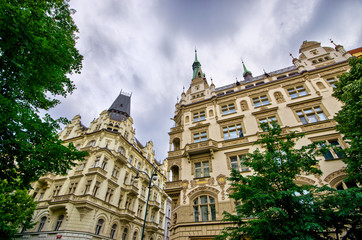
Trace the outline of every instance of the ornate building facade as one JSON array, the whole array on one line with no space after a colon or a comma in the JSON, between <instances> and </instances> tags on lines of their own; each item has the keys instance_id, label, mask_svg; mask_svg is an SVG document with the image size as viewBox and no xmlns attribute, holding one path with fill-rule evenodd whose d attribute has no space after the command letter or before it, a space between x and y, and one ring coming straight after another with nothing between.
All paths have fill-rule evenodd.
<instances>
[{"instance_id":1,"label":"ornate building facade","mask_svg":"<svg viewBox=\"0 0 362 240\"><path fill-rule=\"evenodd\" d=\"M221 221L223 211L235 213L234 203L228 196L229 184L226 180L232 167L247 175L252 174L252 169L243 166L242 156L255 150L258 146L253 145L262 131L259 123L275 121L282 127L284 133L291 131L305 132L306 136L297 142L297 148L315 141L324 141L329 144L343 148L347 146L335 128L336 123L332 118L341 108L341 103L332 96L334 83L339 80L337 76L349 70L348 59L352 56L340 44L333 47L323 47L320 43L312 41L304 41L300 48L298 58L292 57L292 66L254 77L243 63L244 80L217 88L208 82L195 53L195 60L192 66L193 76L190 86L186 92L182 92L180 101L176 103L174 121L176 126L170 129L170 149L167 160L168 178L165 189L173 201L171 233L171 239L212 239L227 225ZM327 184L338 189L349 187L342 181L345 177L344 164L341 160L342 155L331 150L320 157L319 165L324 175L300 176L295 180L297 184L313 184L322 185Z\"/></svg>"},{"instance_id":2,"label":"ornate building facade","mask_svg":"<svg viewBox=\"0 0 362 240\"><path fill-rule=\"evenodd\" d=\"M144 233L145 239L164 240L165 230L169 225L170 213L166 215L170 200L163 189L166 179L162 166L156 161L152 141L148 141L144 147L135 137L135 132L130 114L131 96L121 92L109 109L102 112L99 117L91 122L89 128L82 125L80 115L75 116L60 134L60 138L67 144L71 142L80 150L88 151L89 155L84 161L80 162L64 176L49 174L40 178L33 186L31 193L38 204L33 218L37 224L32 228L21 234L21 239L110 239L140 239L145 216L147 197L150 190L150 196L148 204L148 211ZM152 179L151 187L149 190L149 180ZM156 172L157 178L151 174Z\"/></svg>"}]
</instances>

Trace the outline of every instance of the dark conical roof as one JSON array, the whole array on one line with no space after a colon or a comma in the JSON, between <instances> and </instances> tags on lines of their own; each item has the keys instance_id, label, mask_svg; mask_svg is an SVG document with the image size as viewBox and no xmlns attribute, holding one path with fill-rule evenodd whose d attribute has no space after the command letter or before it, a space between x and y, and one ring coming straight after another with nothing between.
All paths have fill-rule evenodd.
<instances>
[{"instance_id":1,"label":"dark conical roof","mask_svg":"<svg viewBox=\"0 0 362 240\"><path fill-rule=\"evenodd\" d=\"M122 121L127 119L130 115L130 108L131 98L131 94L128 94L121 91L119 95L115 100L111 106L108 110L111 119L117 121Z\"/></svg>"}]
</instances>

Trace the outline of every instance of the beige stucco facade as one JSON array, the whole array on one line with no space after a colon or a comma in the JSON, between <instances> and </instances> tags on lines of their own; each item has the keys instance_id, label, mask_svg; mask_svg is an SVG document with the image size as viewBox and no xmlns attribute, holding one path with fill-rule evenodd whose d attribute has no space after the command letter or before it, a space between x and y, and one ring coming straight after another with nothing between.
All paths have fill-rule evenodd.
<instances>
[{"instance_id":1,"label":"beige stucco facade","mask_svg":"<svg viewBox=\"0 0 362 240\"><path fill-rule=\"evenodd\" d=\"M80 150L87 151L89 154L84 161L80 162L64 176L49 174L42 177L33 184L33 189L30 193L38 203L33 219L36 223L33 229L29 229L20 236L21 239L141 239L143 221L145 214L149 182L149 176L154 168L158 177L152 182L145 232L145 239L163 240L165 236L165 230L169 227L170 211L167 213L170 204L167 196L163 189L166 179L163 168L155 159L153 144L150 140L144 147L136 138L132 119L129 115L130 94L121 93L109 110L103 111L98 118L93 120L88 128L82 125L80 115L75 116L60 134L60 138L64 140L65 144L72 143Z\"/></svg>"},{"instance_id":2,"label":"beige stucco facade","mask_svg":"<svg viewBox=\"0 0 362 240\"><path fill-rule=\"evenodd\" d=\"M332 47L323 47L320 43L312 41L304 41L300 48L298 59L292 56L292 66L255 77L244 67L243 81L216 88L214 84L207 81L196 55L193 67L193 78L187 91L182 93L180 101L175 106L174 126L170 131L170 149L167 160L168 180L166 184L166 191L173 200L171 239L210 239L218 234L227 224L221 222L223 211L235 212L234 202L228 198L229 184L225 178L229 176L231 167L238 169L245 175L252 174L252 170L244 167L239 157L260 147L253 145L262 131L259 126L260 122L277 121L285 133L292 131L304 132L306 136L297 142L297 148L321 140L331 144L339 144L342 148L346 147L341 135L335 129L336 122L332 119L341 108L341 103L332 97L334 82L338 80L337 76L349 70L348 59L352 55L339 45ZM336 152L331 151L329 155L321 156L319 166L324 173L320 175L299 176L295 181L299 184L329 185L338 188L347 188L346 184L342 181L345 176L343 170L344 164Z\"/></svg>"}]
</instances>

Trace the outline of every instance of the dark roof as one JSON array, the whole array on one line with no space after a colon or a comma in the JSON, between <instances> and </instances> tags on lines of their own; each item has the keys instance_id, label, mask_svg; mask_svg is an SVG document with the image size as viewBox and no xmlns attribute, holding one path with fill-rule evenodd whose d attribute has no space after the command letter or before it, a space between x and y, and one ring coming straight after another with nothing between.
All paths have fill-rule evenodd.
<instances>
[{"instance_id":1,"label":"dark roof","mask_svg":"<svg viewBox=\"0 0 362 240\"><path fill-rule=\"evenodd\" d=\"M127 94L121 91L119 95L115 100L111 106L108 110L111 119L114 120L118 121L122 121L126 119L130 116L130 111L131 95L129 94Z\"/></svg>"}]
</instances>

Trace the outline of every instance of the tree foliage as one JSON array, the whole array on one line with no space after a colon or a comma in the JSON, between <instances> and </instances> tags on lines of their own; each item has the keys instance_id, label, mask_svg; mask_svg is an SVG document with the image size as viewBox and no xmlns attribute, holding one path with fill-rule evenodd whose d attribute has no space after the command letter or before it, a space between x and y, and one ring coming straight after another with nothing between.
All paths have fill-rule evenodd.
<instances>
[{"instance_id":1,"label":"tree foliage","mask_svg":"<svg viewBox=\"0 0 362 240\"><path fill-rule=\"evenodd\" d=\"M350 147L345 150L346 157L344 161L347 165L346 171L348 174L348 180L362 184L362 162L361 158L362 154L362 58L350 58L349 63L352 67L350 71L339 76L339 82L336 83L336 87L333 95L345 104L334 119L338 122L337 126L337 130L344 135L344 139L349 143Z\"/></svg>"},{"instance_id":2,"label":"tree foliage","mask_svg":"<svg viewBox=\"0 0 362 240\"><path fill-rule=\"evenodd\" d=\"M361 196L359 191L354 193L355 199L351 199L353 192L348 196L351 201L347 203L343 201L343 192L339 192L326 186L320 187L313 185L297 185L294 181L298 175L307 174L317 175L321 174L316 156L319 151L316 143L296 149L296 141L304 135L293 132L285 135L281 135L282 130L277 124L273 123L272 127L264 123L262 127L266 133L255 143L263 147L265 151L256 150L245 157L243 164L253 169L253 175L244 176L233 168L230 179L232 192L229 197L235 200L237 215L224 212L224 220L233 223L233 226L224 229L217 239L241 239L245 236L251 239L328 239L331 231L334 235L337 228L337 233L350 229L351 225L358 222L361 216L360 211ZM339 207L346 207L340 211Z\"/></svg>"},{"instance_id":3,"label":"tree foliage","mask_svg":"<svg viewBox=\"0 0 362 240\"><path fill-rule=\"evenodd\" d=\"M29 188L31 182L37 180L39 176L49 172L60 174L64 173L73 165L75 160L82 159L85 153L77 151L72 145L64 146L58 137L59 124L67 122L63 118L56 120L47 115L41 118L39 110L47 110L57 105L60 101L55 97L60 96L65 97L75 89L74 83L69 79L69 74L79 73L82 66L82 57L75 47L77 28L71 16L73 12L65 0L0 0L0 105L1 109L0 128L0 174L1 184L7 183L7 188L2 192L0 198L6 199L13 194L23 194L23 191ZM1 231L11 232L15 225L9 216L9 221L1 217ZM9 205L5 208L1 207L4 212L11 205L15 208L17 203L15 198L14 201L1 202ZM24 206L28 204L28 208L32 209L30 200L26 204L25 194L18 201L24 201ZM10 212L4 213L15 216L16 212ZM9 231L4 226L11 228Z\"/></svg>"}]
</instances>

